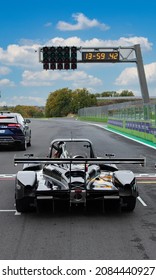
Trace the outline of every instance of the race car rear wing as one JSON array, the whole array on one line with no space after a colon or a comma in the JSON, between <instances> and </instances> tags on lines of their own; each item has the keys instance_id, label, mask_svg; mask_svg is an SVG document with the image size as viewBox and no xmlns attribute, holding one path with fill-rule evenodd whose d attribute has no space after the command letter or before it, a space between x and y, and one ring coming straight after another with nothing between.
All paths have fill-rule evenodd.
<instances>
[{"instance_id":1,"label":"race car rear wing","mask_svg":"<svg viewBox=\"0 0 156 280\"><path fill-rule=\"evenodd\" d=\"M146 164L146 158L142 157L144 158L53 158L35 157L27 155L29 156L25 157L14 157L14 163L15 165L20 164L140 164L141 166L145 166Z\"/></svg>"}]
</instances>

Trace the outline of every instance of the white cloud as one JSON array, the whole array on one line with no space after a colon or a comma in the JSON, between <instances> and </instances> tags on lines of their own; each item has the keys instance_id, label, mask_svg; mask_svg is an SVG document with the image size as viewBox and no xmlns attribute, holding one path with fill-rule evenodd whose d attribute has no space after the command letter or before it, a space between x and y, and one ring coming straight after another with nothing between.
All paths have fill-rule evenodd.
<instances>
[{"instance_id":1,"label":"white cloud","mask_svg":"<svg viewBox=\"0 0 156 280\"><path fill-rule=\"evenodd\" d=\"M116 80L115 84L118 85L123 86L132 85L136 85L138 82L138 77L137 68L135 67L129 67L131 68L126 68L124 69ZM145 73L146 77L148 83L154 83L156 80L156 62L153 63L149 64L148 64L144 66Z\"/></svg>"},{"instance_id":2,"label":"white cloud","mask_svg":"<svg viewBox=\"0 0 156 280\"><path fill-rule=\"evenodd\" d=\"M138 76L136 67L132 67L128 68L125 68L121 73L117 79L116 78L115 84L120 86L124 86L135 84L138 82Z\"/></svg>"},{"instance_id":3,"label":"white cloud","mask_svg":"<svg viewBox=\"0 0 156 280\"><path fill-rule=\"evenodd\" d=\"M52 26L52 23L50 22L48 22L44 24L45 27L49 27Z\"/></svg>"},{"instance_id":4,"label":"white cloud","mask_svg":"<svg viewBox=\"0 0 156 280\"><path fill-rule=\"evenodd\" d=\"M1 79L0 82L0 86L5 87L11 87L15 85L13 81L11 81L8 79Z\"/></svg>"},{"instance_id":5,"label":"white cloud","mask_svg":"<svg viewBox=\"0 0 156 280\"><path fill-rule=\"evenodd\" d=\"M115 42L120 46L131 46L136 44L140 44L142 50L150 51L152 48L153 44L148 41L148 38L143 37L139 37L136 36L132 37L122 37L120 38L116 41L114 41L115 44Z\"/></svg>"},{"instance_id":6,"label":"white cloud","mask_svg":"<svg viewBox=\"0 0 156 280\"><path fill-rule=\"evenodd\" d=\"M91 40L86 40L84 41L80 38L76 36L72 37L70 37L66 39L65 39L61 37L57 37L53 38L46 42L46 45L53 46L70 46L74 45L78 47L117 47L121 46L125 47L130 46L137 44L140 44L142 50L150 51L152 48L152 43L148 41L148 39L144 37L130 37L132 38L121 37L117 40L104 40L96 38L92 38Z\"/></svg>"},{"instance_id":7,"label":"white cloud","mask_svg":"<svg viewBox=\"0 0 156 280\"><path fill-rule=\"evenodd\" d=\"M33 67L37 65L38 63L38 54L34 52L36 51L34 50L38 50L39 46L40 45L26 45L22 46L13 44L14 45L8 45L7 49L5 50L4 51L1 47L0 50L0 57L1 63L6 64L4 65L9 65L25 67Z\"/></svg>"},{"instance_id":8,"label":"white cloud","mask_svg":"<svg viewBox=\"0 0 156 280\"><path fill-rule=\"evenodd\" d=\"M145 65L145 71L147 79L149 83L153 83L154 82L155 84L156 80L156 62L153 62L153 63Z\"/></svg>"},{"instance_id":9,"label":"white cloud","mask_svg":"<svg viewBox=\"0 0 156 280\"><path fill-rule=\"evenodd\" d=\"M57 25L57 28L62 31L70 31L81 30L89 28L98 27L102 28L104 30L108 30L110 27L107 25L103 23L101 23L95 19L92 19L92 20L88 18L82 13L75 13L77 14L73 14L72 16L77 23L75 24L71 24L64 21L59 21Z\"/></svg>"},{"instance_id":10,"label":"white cloud","mask_svg":"<svg viewBox=\"0 0 156 280\"><path fill-rule=\"evenodd\" d=\"M15 96L9 101L13 104L11 105L18 104L29 105L33 105L44 106L45 104L45 99L40 97L26 96Z\"/></svg>"},{"instance_id":11,"label":"white cloud","mask_svg":"<svg viewBox=\"0 0 156 280\"><path fill-rule=\"evenodd\" d=\"M1 101L3 102L0 101L0 105L2 107L8 105L5 101Z\"/></svg>"},{"instance_id":12,"label":"white cloud","mask_svg":"<svg viewBox=\"0 0 156 280\"><path fill-rule=\"evenodd\" d=\"M60 79L61 79L62 74L60 72L56 71L56 73L54 70L53 75L51 75L52 73L51 71L36 71L36 72L25 70L22 75L22 79L21 84L24 86L48 86L53 85L53 81Z\"/></svg>"},{"instance_id":13,"label":"white cloud","mask_svg":"<svg viewBox=\"0 0 156 280\"><path fill-rule=\"evenodd\" d=\"M92 76L94 75L89 75L83 71L58 71L40 71L34 72L30 71L26 70L28 71L24 71L22 76L23 80L21 82L22 85L25 86L51 86L55 84L55 82L62 81L68 81L72 82L74 88L75 87L79 87L93 86L100 85L103 83L102 82L99 78Z\"/></svg>"},{"instance_id":14,"label":"white cloud","mask_svg":"<svg viewBox=\"0 0 156 280\"><path fill-rule=\"evenodd\" d=\"M6 75L10 73L12 71L7 67L0 67L0 75Z\"/></svg>"},{"instance_id":15,"label":"white cloud","mask_svg":"<svg viewBox=\"0 0 156 280\"><path fill-rule=\"evenodd\" d=\"M102 83L101 79L98 78L93 76L94 75L89 75L83 71L73 71L73 73L69 75L69 74L64 76L63 80L73 81L73 87L76 88L86 87L87 85L87 87L98 86L102 85Z\"/></svg>"},{"instance_id":16,"label":"white cloud","mask_svg":"<svg viewBox=\"0 0 156 280\"><path fill-rule=\"evenodd\" d=\"M41 69L42 67L41 63L39 63L39 48L43 47L43 45L35 43L30 40L24 40L23 38L23 42L28 43L24 45L19 45L15 44L9 45L8 46L6 50L1 49L0 47L0 60L3 65L7 65L12 66L21 67L29 69L36 68ZM52 46L57 46L61 45L64 46L68 45L70 46L74 45L80 47L99 47L103 46L108 47L112 46L116 47L121 46L130 46L134 44L140 44L142 49L143 50L147 50L147 51L151 50L152 46L152 43L147 40L149 39L142 37L136 37L126 38L122 37L117 40L104 40L96 38L94 38L90 40L84 40L86 41L81 40L81 38L74 36L76 37L70 37L66 39L59 37L52 38L52 39L46 42L45 41L44 47L45 45Z\"/></svg>"}]
</instances>

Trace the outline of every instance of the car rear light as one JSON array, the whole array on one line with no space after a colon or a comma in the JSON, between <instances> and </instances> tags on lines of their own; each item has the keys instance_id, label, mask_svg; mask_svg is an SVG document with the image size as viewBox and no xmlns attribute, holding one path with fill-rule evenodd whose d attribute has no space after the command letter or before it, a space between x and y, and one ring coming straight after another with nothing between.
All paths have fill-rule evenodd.
<instances>
[{"instance_id":1,"label":"car rear light","mask_svg":"<svg viewBox=\"0 0 156 280\"><path fill-rule=\"evenodd\" d=\"M8 127L14 127L18 128L22 126L21 125L16 123L17 124L8 124Z\"/></svg>"},{"instance_id":2,"label":"car rear light","mask_svg":"<svg viewBox=\"0 0 156 280\"><path fill-rule=\"evenodd\" d=\"M75 193L79 194L77 193L82 193L82 189L78 188L75 189Z\"/></svg>"}]
</instances>

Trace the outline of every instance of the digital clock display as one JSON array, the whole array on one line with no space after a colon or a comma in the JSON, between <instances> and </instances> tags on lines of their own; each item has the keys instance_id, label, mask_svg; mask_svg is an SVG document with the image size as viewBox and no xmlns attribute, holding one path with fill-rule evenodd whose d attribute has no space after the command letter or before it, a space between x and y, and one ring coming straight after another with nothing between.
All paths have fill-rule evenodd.
<instances>
[{"instance_id":1,"label":"digital clock display","mask_svg":"<svg viewBox=\"0 0 156 280\"><path fill-rule=\"evenodd\" d=\"M115 51L110 51L112 52L82 52L82 61L85 62L118 62L119 60L119 52Z\"/></svg>"}]
</instances>

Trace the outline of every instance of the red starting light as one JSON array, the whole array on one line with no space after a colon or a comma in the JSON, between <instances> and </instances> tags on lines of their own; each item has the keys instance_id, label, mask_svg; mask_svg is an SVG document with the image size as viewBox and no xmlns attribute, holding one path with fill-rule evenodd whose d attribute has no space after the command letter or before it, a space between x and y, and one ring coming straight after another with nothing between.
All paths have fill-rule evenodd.
<instances>
[{"instance_id":1,"label":"red starting light","mask_svg":"<svg viewBox=\"0 0 156 280\"><path fill-rule=\"evenodd\" d=\"M44 63L43 65L43 69L46 70L50 69L49 68L49 63Z\"/></svg>"},{"instance_id":2,"label":"red starting light","mask_svg":"<svg viewBox=\"0 0 156 280\"><path fill-rule=\"evenodd\" d=\"M71 63L71 69L75 70L76 68L77 70L77 63Z\"/></svg>"},{"instance_id":3,"label":"red starting light","mask_svg":"<svg viewBox=\"0 0 156 280\"><path fill-rule=\"evenodd\" d=\"M57 65L57 69L62 70L63 68L63 63L58 63Z\"/></svg>"},{"instance_id":4,"label":"red starting light","mask_svg":"<svg viewBox=\"0 0 156 280\"><path fill-rule=\"evenodd\" d=\"M64 68L65 70L69 70L70 68L70 64L68 63L64 63Z\"/></svg>"},{"instance_id":5,"label":"red starting light","mask_svg":"<svg viewBox=\"0 0 156 280\"><path fill-rule=\"evenodd\" d=\"M56 63L51 63L50 65L50 69L53 70L57 69L56 68Z\"/></svg>"}]
</instances>

